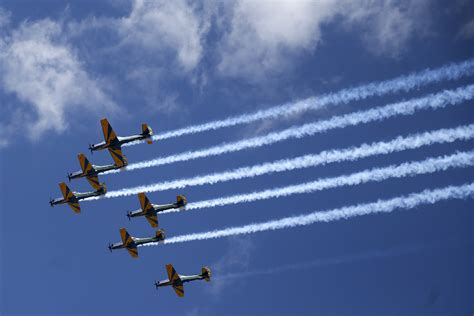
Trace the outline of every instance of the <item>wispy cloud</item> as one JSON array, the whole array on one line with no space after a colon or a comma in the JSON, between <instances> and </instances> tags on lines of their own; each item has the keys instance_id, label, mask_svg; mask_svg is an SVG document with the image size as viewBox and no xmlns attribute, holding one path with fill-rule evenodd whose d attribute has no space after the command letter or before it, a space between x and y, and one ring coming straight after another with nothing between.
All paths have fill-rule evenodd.
<instances>
[{"instance_id":1,"label":"wispy cloud","mask_svg":"<svg viewBox=\"0 0 474 316\"><path fill-rule=\"evenodd\" d=\"M94 78L86 71L83 64L73 48L68 42L61 23L46 19L33 22L25 21L17 28L8 30L1 43L0 60L0 82L4 92L13 95L22 102L16 108L16 114L21 113L23 119L16 124L11 119L4 124L13 124L26 130L30 139L37 140L47 131L63 132L69 124L65 114L77 113L81 110L86 110L90 113L110 112L118 110L118 106L114 103L101 87L101 81Z\"/></svg>"},{"instance_id":2,"label":"wispy cloud","mask_svg":"<svg viewBox=\"0 0 474 316\"><path fill-rule=\"evenodd\" d=\"M430 3L424 0L392 1L394 0L372 1L368 0L348 1L327 0L323 1L281 1L277 2L240 0L227 8L228 29L224 34L219 50L221 60L218 66L219 73L223 76L244 78L251 81L260 81L271 74L285 72L295 61L295 57L304 52L313 52L325 37L324 26L335 25L346 25L348 30L358 29L357 36L364 40L369 51L390 56L398 56L405 48L410 39L423 36L428 28L430 17L429 13Z\"/></svg>"},{"instance_id":3,"label":"wispy cloud","mask_svg":"<svg viewBox=\"0 0 474 316\"><path fill-rule=\"evenodd\" d=\"M249 268L251 261L251 254L255 251L255 246L250 236L240 236L238 237L230 238L228 244L227 251L222 255L218 261L210 265L212 268L212 281L210 285L209 290L214 297L223 291L224 288L232 285L233 281L229 279L215 278L214 277L227 274L235 270L246 270Z\"/></svg>"},{"instance_id":4,"label":"wispy cloud","mask_svg":"<svg viewBox=\"0 0 474 316\"><path fill-rule=\"evenodd\" d=\"M176 57L177 64L181 66L183 70L188 71L193 70L197 66L203 55L203 36L206 34L209 27L209 22L206 18L205 11L197 5L184 0L172 1L152 1L134 0L130 15L119 20L118 27L118 31L122 38L122 44L136 45L135 49L148 51L154 53L166 53L166 50L171 50Z\"/></svg>"},{"instance_id":5,"label":"wispy cloud","mask_svg":"<svg viewBox=\"0 0 474 316\"><path fill-rule=\"evenodd\" d=\"M215 280L221 280L226 281L235 280L235 281L249 278L274 275L292 271L298 271L328 266L348 264L368 260L387 258L419 253L428 250L435 249L444 245L431 245L419 244L417 245L411 245L395 247L387 249L369 251L357 254L348 255L344 255L337 257L316 259L312 261L294 263L292 264L272 266L264 269L253 269L249 271L245 270L216 276Z\"/></svg>"}]
</instances>

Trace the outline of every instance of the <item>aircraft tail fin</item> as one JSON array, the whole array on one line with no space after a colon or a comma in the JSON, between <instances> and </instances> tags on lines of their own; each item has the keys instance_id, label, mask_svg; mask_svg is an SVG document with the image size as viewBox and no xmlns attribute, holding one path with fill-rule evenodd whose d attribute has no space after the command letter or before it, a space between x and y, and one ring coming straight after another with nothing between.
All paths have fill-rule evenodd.
<instances>
[{"instance_id":1,"label":"aircraft tail fin","mask_svg":"<svg viewBox=\"0 0 474 316\"><path fill-rule=\"evenodd\" d=\"M155 234L156 238L158 238L160 240L164 240L165 238L165 234L164 230L160 229L158 230L157 230Z\"/></svg>"},{"instance_id":2,"label":"aircraft tail fin","mask_svg":"<svg viewBox=\"0 0 474 316\"><path fill-rule=\"evenodd\" d=\"M61 182L59 185L61 191L64 199L75 213L80 213L80 206L78 201L75 195L74 194L64 182Z\"/></svg>"},{"instance_id":3,"label":"aircraft tail fin","mask_svg":"<svg viewBox=\"0 0 474 316\"><path fill-rule=\"evenodd\" d=\"M207 283L208 282L209 282L211 278L211 272L210 268L206 267L204 267L203 266L201 275Z\"/></svg>"},{"instance_id":4,"label":"aircraft tail fin","mask_svg":"<svg viewBox=\"0 0 474 316\"><path fill-rule=\"evenodd\" d=\"M179 195L175 198L177 199L177 203L179 207L183 207L187 204L187 200L185 196L183 195Z\"/></svg>"},{"instance_id":5,"label":"aircraft tail fin","mask_svg":"<svg viewBox=\"0 0 474 316\"><path fill-rule=\"evenodd\" d=\"M152 131L151 127L150 127L145 123L143 123L142 126L142 135L145 136L149 136L147 140L148 145L153 143L153 141L151 137L153 135L153 131Z\"/></svg>"}]
</instances>

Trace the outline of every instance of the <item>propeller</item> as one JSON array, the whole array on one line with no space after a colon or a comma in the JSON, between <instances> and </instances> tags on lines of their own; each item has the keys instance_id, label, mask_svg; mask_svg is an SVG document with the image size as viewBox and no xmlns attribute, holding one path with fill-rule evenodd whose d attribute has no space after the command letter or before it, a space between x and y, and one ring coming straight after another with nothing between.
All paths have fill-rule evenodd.
<instances>
[{"instance_id":1,"label":"propeller","mask_svg":"<svg viewBox=\"0 0 474 316\"><path fill-rule=\"evenodd\" d=\"M113 244L109 243L108 248L111 253L112 251L112 245Z\"/></svg>"},{"instance_id":2,"label":"propeller","mask_svg":"<svg viewBox=\"0 0 474 316\"><path fill-rule=\"evenodd\" d=\"M155 286L157 290L159 286L159 282L155 281L154 286L155 284Z\"/></svg>"},{"instance_id":3,"label":"propeller","mask_svg":"<svg viewBox=\"0 0 474 316\"><path fill-rule=\"evenodd\" d=\"M50 201L49 202L51 206L52 207L53 207L53 203L54 201L50 196Z\"/></svg>"},{"instance_id":4,"label":"propeller","mask_svg":"<svg viewBox=\"0 0 474 316\"><path fill-rule=\"evenodd\" d=\"M129 221L131 221L131 214L129 213L127 213L127 218L128 216Z\"/></svg>"},{"instance_id":5,"label":"propeller","mask_svg":"<svg viewBox=\"0 0 474 316\"><path fill-rule=\"evenodd\" d=\"M71 179L71 173L67 172L67 177L70 183Z\"/></svg>"},{"instance_id":6,"label":"propeller","mask_svg":"<svg viewBox=\"0 0 474 316\"><path fill-rule=\"evenodd\" d=\"M91 144L89 144L89 149L91 153L92 155L93 153L93 145Z\"/></svg>"}]
</instances>

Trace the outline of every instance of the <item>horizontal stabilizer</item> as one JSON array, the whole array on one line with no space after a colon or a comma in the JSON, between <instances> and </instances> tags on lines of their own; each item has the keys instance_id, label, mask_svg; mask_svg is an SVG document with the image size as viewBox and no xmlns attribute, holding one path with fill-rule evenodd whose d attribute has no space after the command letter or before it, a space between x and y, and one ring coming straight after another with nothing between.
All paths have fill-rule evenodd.
<instances>
[{"instance_id":1,"label":"horizontal stabilizer","mask_svg":"<svg viewBox=\"0 0 474 316\"><path fill-rule=\"evenodd\" d=\"M151 137L153 134L153 132L151 128L145 123L143 123L142 126L142 135L145 136L150 136L147 139L147 143L152 145L153 141Z\"/></svg>"},{"instance_id":2,"label":"horizontal stabilizer","mask_svg":"<svg viewBox=\"0 0 474 316\"><path fill-rule=\"evenodd\" d=\"M202 270L201 276L203 277L205 281L209 282L211 277L211 272L210 268L206 267L203 267Z\"/></svg>"},{"instance_id":3,"label":"horizontal stabilizer","mask_svg":"<svg viewBox=\"0 0 474 316\"><path fill-rule=\"evenodd\" d=\"M177 199L177 204L180 206L178 207L183 207L187 204L187 200L185 196L183 195L179 195L175 198Z\"/></svg>"},{"instance_id":4,"label":"horizontal stabilizer","mask_svg":"<svg viewBox=\"0 0 474 316\"><path fill-rule=\"evenodd\" d=\"M164 230L160 229L161 230L157 230L156 233L156 238L160 239L158 240L163 240L165 239L165 235Z\"/></svg>"}]
</instances>

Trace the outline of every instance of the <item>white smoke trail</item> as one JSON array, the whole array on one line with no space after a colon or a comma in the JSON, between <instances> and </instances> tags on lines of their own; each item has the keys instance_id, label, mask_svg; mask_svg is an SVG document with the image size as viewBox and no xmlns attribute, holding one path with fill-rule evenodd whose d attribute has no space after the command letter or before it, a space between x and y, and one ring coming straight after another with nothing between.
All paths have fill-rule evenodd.
<instances>
[{"instance_id":1,"label":"white smoke trail","mask_svg":"<svg viewBox=\"0 0 474 316\"><path fill-rule=\"evenodd\" d=\"M153 167L206 157L219 155L272 144L290 139L296 139L321 133L338 128L343 128L360 124L383 120L392 117L402 115L411 115L420 110L443 108L450 105L456 105L468 100L472 100L474 96L474 85L470 85L452 90L448 90L435 94L431 94L427 96L371 109L366 111L360 111L340 116L336 116L330 119L293 127L277 132L273 132L266 135L243 140L232 143L225 143L205 149L195 151L191 151L141 162L131 164L126 167L126 170L132 170ZM103 174L119 172L115 170Z\"/></svg>"},{"instance_id":2,"label":"white smoke trail","mask_svg":"<svg viewBox=\"0 0 474 316\"><path fill-rule=\"evenodd\" d=\"M345 161L353 161L375 155L389 154L395 152L418 148L438 143L449 143L460 140L466 140L474 138L474 124L447 129L443 129L411 135L404 137L398 137L390 141L384 142L376 142L369 144L363 144L357 147L353 147L323 151L317 154L312 154L290 159L285 159L261 164L253 166L237 168L233 170L187 178L117 190L107 192L104 198L111 198L134 195L143 192L151 192L162 191L172 189L181 189L190 186L195 186L211 184L253 177L277 172L281 172ZM91 198L86 200L92 200L97 198Z\"/></svg>"},{"instance_id":3,"label":"white smoke trail","mask_svg":"<svg viewBox=\"0 0 474 316\"><path fill-rule=\"evenodd\" d=\"M337 92L309 98L294 103L290 103L251 113L225 119L213 121L204 124L194 125L163 133L152 137L156 141L162 140L170 138L233 126L241 124L245 124L261 120L274 118L282 116L289 116L311 110L318 110L330 105L346 104L352 101L362 100L372 96L380 96L389 93L393 93L401 91L406 92L419 87L445 80L455 80L465 76L471 76L474 72L474 58L460 63L447 65L433 70L428 69L420 72L380 82L371 83L351 88L341 90ZM137 144L141 142L133 142L122 146L128 146Z\"/></svg>"},{"instance_id":4,"label":"white smoke trail","mask_svg":"<svg viewBox=\"0 0 474 316\"><path fill-rule=\"evenodd\" d=\"M375 202L344 207L326 211L319 211L304 215L288 217L261 223L255 223L238 227L231 227L220 230L189 234L174 237L167 239L163 242L150 243L142 246L154 246L164 244L170 244L201 240L220 238L229 236L269 231L308 225L320 222L329 222L346 219L354 217L379 213L388 213L398 209L411 209L424 204L433 204L443 200L454 199L464 199L471 198L474 193L474 183L457 186L452 186L431 190L425 190L419 193L415 193L386 200L379 200Z\"/></svg>"},{"instance_id":5,"label":"white smoke trail","mask_svg":"<svg viewBox=\"0 0 474 316\"><path fill-rule=\"evenodd\" d=\"M288 196L296 194L310 193L343 186L351 186L358 185L369 182L377 182L386 180L390 178L398 178L438 172L453 168L469 167L474 165L474 151L456 153L449 156L430 158L422 161L418 161L389 166L381 168L376 168L346 175L330 178L326 178L301 184L269 189L262 191L230 196L190 203L186 207L187 210L191 210L216 207L241 203L246 203L256 201ZM163 213L179 212L179 209L173 209L162 212Z\"/></svg>"}]
</instances>

